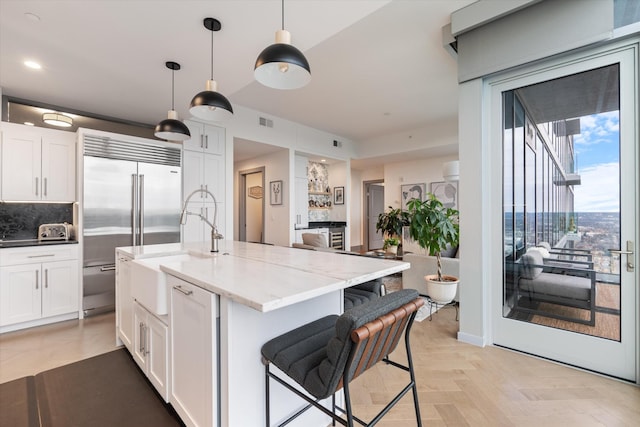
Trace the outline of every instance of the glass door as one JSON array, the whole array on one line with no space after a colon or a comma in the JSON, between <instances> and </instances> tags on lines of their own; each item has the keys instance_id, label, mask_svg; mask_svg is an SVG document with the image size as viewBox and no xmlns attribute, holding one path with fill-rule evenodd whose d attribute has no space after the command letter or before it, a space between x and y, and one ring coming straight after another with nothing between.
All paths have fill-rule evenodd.
<instances>
[{"instance_id":1,"label":"glass door","mask_svg":"<svg viewBox=\"0 0 640 427\"><path fill-rule=\"evenodd\" d=\"M636 381L637 297L635 263L637 158L637 45L552 64L491 83L492 120L491 141L502 146L502 281L493 292L493 343L627 380Z\"/></svg>"}]
</instances>

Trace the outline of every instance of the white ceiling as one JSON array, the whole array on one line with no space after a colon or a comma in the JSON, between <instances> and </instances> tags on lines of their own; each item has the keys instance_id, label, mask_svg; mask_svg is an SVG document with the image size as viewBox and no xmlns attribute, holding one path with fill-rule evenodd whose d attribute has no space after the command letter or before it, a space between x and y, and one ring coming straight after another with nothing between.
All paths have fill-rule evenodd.
<instances>
[{"instance_id":1,"label":"white ceiling","mask_svg":"<svg viewBox=\"0 0 640 427\"><path fill-rule=\"evenodd\" d=\"M285 1L285 28L292 33L292 44L304 52L311 65L313 81L301 90L283 91L266 88L253 80L253 66L260 51L274 42L275 31L281 27L281 2L277 0L219 0L199 1L103 0L65 1L0 0L0 86L5 95L140 123L154 124L165 118L171 106L171 72L163 64L168 60L179 62L183 68L175 73L175 107L182 119L188 117L188 105L194 95L203 90L210 73L210 32L201 25L204 17L214 17L222 21L222 30L214 34L214 76L220 91L235 105L240 105L330 132L360 142L372 138L427 126L457 116L456 62L442 47L441 27L448 23L451 13L473 2L469 0L291 0ZM38 60L44 67L37 72L22 65L26 59ZM28 13L39 16L39 20L29 19Z\"/></svg>"}]
</instances>

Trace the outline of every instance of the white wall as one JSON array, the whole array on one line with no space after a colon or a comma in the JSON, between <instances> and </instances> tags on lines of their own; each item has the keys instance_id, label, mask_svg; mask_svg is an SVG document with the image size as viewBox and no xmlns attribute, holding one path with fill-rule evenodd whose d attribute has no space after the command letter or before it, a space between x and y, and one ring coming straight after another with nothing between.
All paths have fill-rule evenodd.
<instances>
[{"instance_id":1,"label":"white wall","mask_svg":"<svg viewBox=\"0 0 640 427\"><path fill-rule=\"evenodd\" d=\"M440 182L444 181L442 174L442 165L446 162L459 159L457 155L446 155L448 156L435 157L407 162L386 164L384 168L385 196L385 209L389 206L396 208L401 206L401 185L425 183L427 192L429 192L431 182Z\"/></svg>"},{"instance_id":2,"label":"white wall","mask_svg":"<svg viewBox=\"0 0 640 427\"><path fill-rule=\"evenodd\" d=\"M384 166L373 168L369 168L365 170L352 170L350 182L351 194L351 201L347 200L350 206L349 230L350 240L350 247L359 246L363 244L364 226L362 219L364 209L363 182L368 181L384 179Z\"/></svg>"},{"instance_id":3,"label":"white wall","mask_svg":"<svg viewBox=\"0 0 640 427\"><path fill-rule=\"evenodd\" d=\"M347 180L347 162L339 162L328 166L328 172L329 186L331 187L332 193L337 186L345 188L345 192L349 186ZM332 207L329 211L329 221L345 221L349 222L347 213L349 204L349 200L346 200L344 205L338 205L332 204ZM352 191L351 197L353 197L353 193ZM332 200L334 202L335 196Z\"/></svg>"},{"instance_id":4,"label":"white wall","mask_svg":"<svg viewBox=\"0 0 640 427\"><path fill-rule=\"evenodd\" d=\"M290 215L290 207L292 199L290 192L290 184L293 174L289 172L289 150L283 149L274 153L234 164L233 173L234 190L240 187L239 171L265 167L264 179L265 183L264 195L265 199L264 225L265 231L264 242L284 246L289 246L289 228L292 223ZM269 182L282 180L283 184L282 205L270 205ZM239 218L239 201L238 191L234 191L233 197L234 241L239 238L239 228L237 224L237 218Z\"/></svg>"},{"instance_id":5,"label":"white wall","mask_svg":"<svg viewBox=\"0 0 640 427\"><path fill-rule=\"evenodd\" d=\"M234 189L238 188L237 169L232 156L234 139L239 138L272 145L286 149L291 149L290 159L285 163L279 163L279 172L272 171L273 175L287 176L283 178L268 177L269 171L265 176L266 187L271 180L283 179L285 197L282 205L272 208L268 202L268 192L264 193L267 199L265 205L265 228L271 231L265 231L265 241L271 243L289 245L289 232L286 233L286 239L282 230L276 231L269 227L271 215L276 212L288 220L286 224L281 220L283 226L291 225L291 233L294 233L291 218L295 209L290 203L293 188L294 150L305 153L347 161L355 156L355 144L347 138L315 129L268 114L237 105L234 109L234 116L226 122L218 124L226 129L226 162L226 183L234 183ZM233 227L235 240L239 236L236 224L238 206L237 191L228 191L226 197L226 220L227 229ZM261 117L273 120L273 128L261 126L258 121ZM342 143L340 147L333 147L333 140L338 140ZM345 195L349 198L349 186L345 184ZM249 169L254 166L241 166L240 169ZM269 240L271 232L276 241Z\"/></svg>"}]
</instances>

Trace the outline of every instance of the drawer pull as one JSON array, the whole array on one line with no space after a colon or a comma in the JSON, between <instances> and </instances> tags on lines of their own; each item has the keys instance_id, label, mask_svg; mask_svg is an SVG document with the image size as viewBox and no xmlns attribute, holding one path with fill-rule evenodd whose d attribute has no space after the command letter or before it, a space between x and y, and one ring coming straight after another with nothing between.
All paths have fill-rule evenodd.
<instances>
[{"instance_id":1,"label":"drawer pull","mask_svg":"<svg viewBox=\"0 0 640 427\"><path fill-rule=\"evenodd\" d=\"M52 257L56 255L54 254L45 254L41 255L32 255L26 257L28 258L35 258Z\"/></svg>"},{"instance_id":2,"label":"drawer pull","mask_svg":"<svg viewBox=\"0 0 640 427\"><path fill-rule=\"evenodd\" d=\"M193 291L189 290L185 290L180 286L174 286L174 288L185 295L189 296L189 295L193 294Z\"/></svg>"}]
</instances>

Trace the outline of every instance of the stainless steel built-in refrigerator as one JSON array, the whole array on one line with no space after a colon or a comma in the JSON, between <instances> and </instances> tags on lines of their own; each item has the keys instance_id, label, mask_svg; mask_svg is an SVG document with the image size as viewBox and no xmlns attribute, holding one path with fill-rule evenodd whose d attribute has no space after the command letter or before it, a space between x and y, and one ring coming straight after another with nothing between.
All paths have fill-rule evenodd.
<instances>
[{"instance_id":1,"label":"stainless steel built-in refrigerator","mask_svg":"<svg viewBox=\"0 0 640 427\"><path fill-rule=\"evenodd\" d=\"M181 207L181 152L179 148L169 147L84 135L83 259L83 308L85 316L113 310L115 306L115 247L130 246L180 242L180 230L179 219Z\"/></svg>"}]
</instances>

